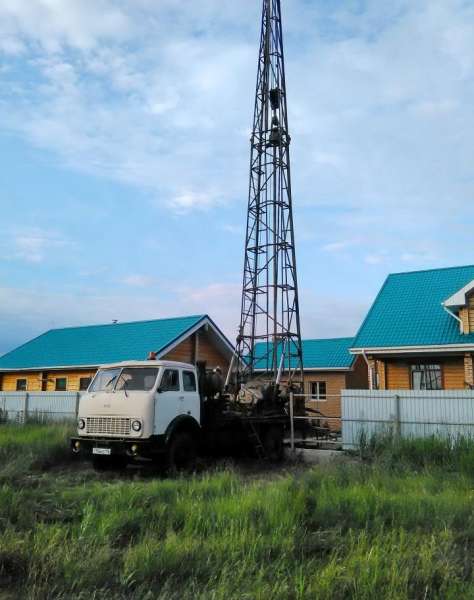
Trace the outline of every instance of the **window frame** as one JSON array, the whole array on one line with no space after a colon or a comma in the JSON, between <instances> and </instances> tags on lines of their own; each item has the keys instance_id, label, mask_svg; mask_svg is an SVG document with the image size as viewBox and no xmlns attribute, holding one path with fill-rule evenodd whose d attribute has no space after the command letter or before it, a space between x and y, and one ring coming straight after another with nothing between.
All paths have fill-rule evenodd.
<instances>
[{"instance_id":1,"label":"window frame","mask_svg":"<svg viewBox=\"0 0 474 600\"><path fill-rule=\"evenodd\" d=\"M69 390L67 390L68 386L68 380L67 376L62 376L60 377L55 377L54 380L55 384L55 388L54 391L59 392L64 392ZM58 381L61 381L59 380L63 380L65 381L65 385L64 389L58 389Z\"/></svg>"},{"instance_id":2,"label":"window frame","mask_svg":"<svg viewBox=\"0 0 474 600\"><path fill-rule=\"evenodd\" d=\"M327 380L317 380L315 381L310 381L310 397L311 401L322 402L327 402ZM320 390L321 384L324 385L324 391L323 394ZM316 387L317 392L314 392L314 387Z\"/></svg>"},{"instance_id":3,"label":"window frame","mask_svg":"<svg viewBox=\"0 0 474 600\"><path fill-rule=\"evenodd\" d=\"M192 393L196 393L197 391L197 383L196 374L195 372L191 370L187 370L183 369L181 373L182 379L182 388L183 392ZM193 379L194 385L193 389L187 389L185 385L185 374L187 374L191 375Z\"/></svg>"},{"instance_id":4,"label":"window frame","mask_svg":"<svg viewBox=\"0 0 474 600\"><path fill-rule=\"evenodd\" d=\"M28 391L28 378L17 378L16 381L15 390L18 392L24 392ZM24 388L19 389L19 382L24 382Z\"/></svg>"},{"instance_id":5,"label":"window frame","mask_svg":"<svg viewBox=\"0 0 474 600\"><path fill-rule=\"evenodd\" d=\"M444 384L444 373L443 364L440 362L413 362L409 363L410 383L411 389L415 391L440 391L445 389ZM426 387L426 375L429 373L436 373L438 369L433 369L433 367L439 368L439 379L436 374L435 377L439 382L439 387ZM420 386L415 388L414 381L414 376L417 372L421 374L420 382L422 382L424 375L425 387ZM430 380L432 383L432 379L430 376ZM430 370L426 367L431 367Z\"/></svg>"},{"instance_id":6,"label":"window frame","mask_svg":"<svg viewBox=\"0 0 474 600\"><path fill-rule=\"evenodd\" d=\"M87 391L93 379L93 377L89 376L85 377L79 377L79 391ZM85 380L88 380L88 383L86 387L81 387L81 382Z\"/></svg>"},{"instance_id":7,"label":"window frame","mask_svg":"<svg viewBox=\"0 0 474 600\"><path fill-rule=\"evenodd\" d=\"M160 383L158 387L161 393L172 392L181 392L181 382L180 369L176 368L169 367L165 367L162 374L160 379ZM177 389L163 389L163 380L165 376L165 374L169 371L178 373L177 374L177 385L178 385Z\"/></svg>"}]
</instances>

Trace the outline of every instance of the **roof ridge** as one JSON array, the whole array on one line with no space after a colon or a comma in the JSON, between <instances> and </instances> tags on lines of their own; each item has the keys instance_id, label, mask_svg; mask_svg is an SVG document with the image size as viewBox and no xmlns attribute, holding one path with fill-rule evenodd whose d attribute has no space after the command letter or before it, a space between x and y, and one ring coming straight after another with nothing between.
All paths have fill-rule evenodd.
<instances>
[{"instance_id":1,"label":"roof ridge","mask_svg":"<svg viewBox=\"0 0 474 600\"><path fill-rule=\"evenodd\" d=\"M474 264L470 264L466 265L462 265L445 267L441 267L426 269L420 269L412 271L406 271L389 273L387 277L395 275L409 275L419 273L423 273L437 271L442 271L460 269L470 268L474 268Z\"/></svg>"},{"instance_id":2,"label":"roof ridge","mask_svg":"<svg viewBox=\"0 0 474 600\"><path fill-rule=\"evenodd\" d=\"M75 329L95 328L100 327L106 327L113 326L115 327L123 325L138 324L148 323L160 321L168 321L184 319L201 319L209 316L206 314L199 314L197 315L186 315L174 317L165 317L154 319L144 319L144 320L104 323L93 324L72 326L62 327L50 329L42 334L41 335L54 331L59 331Z\"/></svg>"}]
</instances>

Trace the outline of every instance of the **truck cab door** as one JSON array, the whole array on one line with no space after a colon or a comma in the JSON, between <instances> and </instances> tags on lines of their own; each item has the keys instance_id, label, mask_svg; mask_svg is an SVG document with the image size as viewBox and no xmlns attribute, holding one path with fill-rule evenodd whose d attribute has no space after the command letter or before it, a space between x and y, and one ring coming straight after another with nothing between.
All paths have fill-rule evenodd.
<instances>
[{"instance_id":1,"label":"truck cab door","mask_svg":"<svg viewBox=\"0 0 474 600\"><path fill-rule=\"evenodd\" d=\"M184 397L181 388L180 376L179 369L170 368L166 368L163 373L155 397L155 434L164 434L170 422L177 416L183 413L184 409L183 403Z\"/></svg>"},{"instance_id":2,"label":"truck cab door","mask_svg":"<svg viewBox=\"0 0 474 600\"><path fill-rule=\"evenodd\" d=\"M194 371L183 369L182 372L182 386L183 406L183 413L195 418L198 423L200 423L200 399L197 387L196 373Z\"/></svg>"}]
</instances>

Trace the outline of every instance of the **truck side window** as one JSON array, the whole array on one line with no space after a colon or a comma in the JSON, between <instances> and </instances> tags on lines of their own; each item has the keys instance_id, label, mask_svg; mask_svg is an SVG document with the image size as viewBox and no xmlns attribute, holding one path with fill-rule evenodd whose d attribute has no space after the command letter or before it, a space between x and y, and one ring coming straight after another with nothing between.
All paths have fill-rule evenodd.
<instances>
[{"instance_id":1,"label":"truck side window","mask_svg":"<svg viewBox=\"0 0 474 600\"><path fill-rule=\"evenodd\" d=\"M163 374L161 381L160 387L161 391L179 391L179 374L178 370L166 369Z\"/></svg>"},{"instance_id":2,"label":"truck side window","mask_svg":"<svg viewBox=\"0 0 474 600\"><path fill-rule=\"evenodd\" d=\"M196 390L196 381L194 372L188 371L183 371L183 385L184 391L191 392L197 391Z\"/></svg>"}]
</instances>

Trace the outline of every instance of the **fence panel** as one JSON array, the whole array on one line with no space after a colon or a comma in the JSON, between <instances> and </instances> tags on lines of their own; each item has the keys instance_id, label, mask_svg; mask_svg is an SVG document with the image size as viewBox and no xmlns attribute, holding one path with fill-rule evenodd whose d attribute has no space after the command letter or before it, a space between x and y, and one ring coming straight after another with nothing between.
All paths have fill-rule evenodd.
<instances>
[{"instance_id":1,"label":"fence panel","mask_svg":"<svg viewBox=\"0 0 474 600\"><path fill-rule=\"evenodd\" d=\"M343 390L341 399L343 444L347 449L357 446L362 433L369 435L390 431L405 437L426 437L434 434L443 436L452 435L474 436L474 390L419 391L387 390Z\"/></svg>"},{"instance_id":2,"label":"fence panel","mask_svg":"<svg viewBox=\"0 0 474 600\"><path fill-rule=\"evenodd\" d=\"M23 423L27 420L45 422L72 421L76 418L78 402L80 397L80 392L0 392L0 421L5 422L10 422Z\"/></svg>"}]
</instances>

